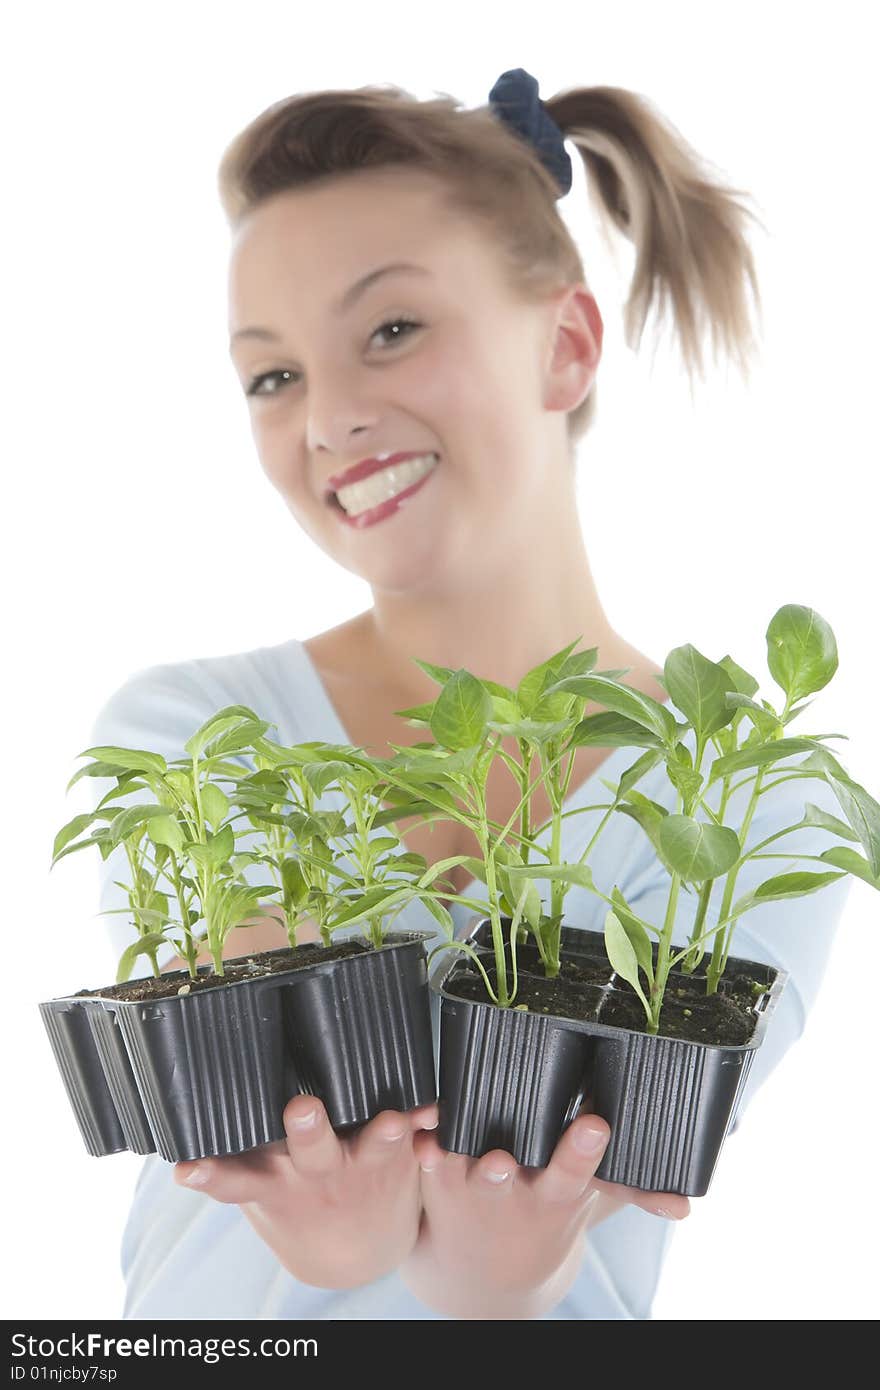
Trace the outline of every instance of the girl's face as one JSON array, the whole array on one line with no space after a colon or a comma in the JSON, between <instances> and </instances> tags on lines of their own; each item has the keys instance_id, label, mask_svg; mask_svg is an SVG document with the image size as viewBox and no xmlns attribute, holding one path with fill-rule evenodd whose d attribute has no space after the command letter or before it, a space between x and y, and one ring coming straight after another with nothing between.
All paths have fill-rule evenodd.
<instances>
[{"instance_id":1,"label":"girl's face","mask_svg":"<svg viewBox=\"0 0 880 1390\"><path fill-rule=\"evenodd\" d=\"M445 207L438 182L419 172L383 168L339 177L314 188L281 193L252 213L235 235L230 272L231 354L247 397L254 440L263 469L301 526L326 553L375 588L391 591L448 591L515 559L572 490L564 413L586 394L559 405L547 370L553 358L560 296L536 306L518 303L505 284L492 243L469 222ZM362 460L400 452L439 457L410 498L373 525L351 524L336 498L327 499L333 479ZM352 517L376 502L375 493L341 491ZM372 273L401 262L417 269ZM393 482L420 481L404 473ZM381 472L372 482L393 480Z\"/></svg>"}]
</instances>

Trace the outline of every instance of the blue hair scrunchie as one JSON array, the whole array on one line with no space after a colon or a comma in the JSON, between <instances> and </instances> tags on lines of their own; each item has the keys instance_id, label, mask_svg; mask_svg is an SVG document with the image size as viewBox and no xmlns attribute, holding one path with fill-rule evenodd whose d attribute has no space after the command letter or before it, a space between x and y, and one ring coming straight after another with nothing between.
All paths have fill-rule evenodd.
<instances>
[{"instance_id":1,"label":"blue hair scrunchie","mask_svg":"<svg viewBox=\"0 0 880 1390\"><path fill-rule=\"evenodd\" d=\"M504 72L497 80L489 94L489 106L504 123L534 146L542 162L555 179L560 189L560 197L569 192L572 182L571 160L564 146L564 137L559 127L540 102L538 81L522 67Z\"/></svg>"}]
</instances>

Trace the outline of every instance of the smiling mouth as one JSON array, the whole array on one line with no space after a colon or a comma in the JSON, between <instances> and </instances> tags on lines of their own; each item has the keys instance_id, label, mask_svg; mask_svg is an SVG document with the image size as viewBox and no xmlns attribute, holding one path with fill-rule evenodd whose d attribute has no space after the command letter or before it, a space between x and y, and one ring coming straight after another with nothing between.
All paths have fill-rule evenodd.
<instances>
[{"instance_id":1,"label":"smiling mouth","mask_svg":"<svg viewBox=\"0 0 880 1390\"><path fill-rule=\"evenodd\" d=\"M350 518L366 514L399 496L404 499L411 490L435 469L439 461L439 454L432 453L410 459L377 471L364 480L333 490L328 489L324 495L325 502L334 509Z\"/></svg>"}]
</instances>

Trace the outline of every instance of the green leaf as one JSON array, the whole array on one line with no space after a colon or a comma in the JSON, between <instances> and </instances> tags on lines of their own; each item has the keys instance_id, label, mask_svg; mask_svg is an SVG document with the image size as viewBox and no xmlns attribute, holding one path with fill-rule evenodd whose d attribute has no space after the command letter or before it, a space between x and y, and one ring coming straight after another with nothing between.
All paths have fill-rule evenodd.
<instances>
[{"instance_id":1,"label":"green leaf","mask_svg":"<svg viewBox=\"0 0 880 1390\"><path fill-rule=\"evenodd\" d=\"M304 778L317 796L323 795L327 788L336 785L341 779L348 780L353 776L353 770L349 764L341 760L335 759L317 763L311 763L304 768Z\"/></svg>"},{"instance_id":2,"label":"green leaf","mask_svg":"<svg viewBox=\"0 0 880 1390\"><path fill-rule=\"evenodd\" d=\"M429 702L424 704L392 712L397 716L405 719L412 724L419 725L429 725L434 707L434 702Z\"/></svg>"},{"instance_id":3,"label":"green leaf","mask_svg":"<svg viewBox=\"0 0 880 1390\"><path fill-rule=\"evenodd\" d=\"M133 831L141 828L154 818L161 817L167 818L168 810L164 806L153 803L132 806L121 810L114 818L109 827L109 837L115 845L128 838Z\"/></svg>"},{"instance_id":4,"label":"green leaf","mask_svg":"<svg viewBox=\"0 0 880 1390\"><path fill-rule=\"evenodd\" d=\"M225 794L215 784L208 782L200 790L200 794L203 811L206 818L212 827L216 828L221 825L229 811L230 803Z\"/></svg>"},{"instance_id":5,"label":"green leaf","mask_svg":"<svg viewBox=\"0 0 880 1390\"><path fill-rule=\"evenodd\" d=\"M108 762L95 761L80 768L71 778L66 787L66 791L70 790L75 783L85 776L99 778L106 778L118 776L122 770L119 765ZM118 788L114 790L119 792Z\"/></svg>"},{"instance_id":6,"label":"green leaf","mask_svg":"<svg viewBox=\"0 0 880 1390\"><path fill-rule=\"evenodd\" d=\"M86 750L78 757L91 756L113 766L112 776L120 770L130 770L138 772L165 773L167 765L165 759L159 754L148 751L110 746L96 746Z\"/></svg>"},{"instance_id":7,"label":"green leaf","mask_svg":"<svg viewBox=\"0 0 880 1390\"><path fill-rule=\"evenodd\" d=\"M396 836L372 836L368 843L369 852L375 860L384 852L395 849L399 846L401 840Z\"/></svg>"},{"instance_id":8,"label":"green leaf","mask_svg":"<svg viewBox=\"0 0 880 1390\"><path fill-rule=\"evenodd\" d=\"M554 654L526 673L519 683L516 694L517 703L525 716L531 715L546 687L555 681L560 668L582 638L578 637L564 648Z\"/></svg>"},{"instance_id":9,"label":"green leaf","mask_svg":"<svg viewBox=\"0 0 880 1390\"><path fill-rule=\"evenodd\" d=\"M185 837L181 828L172 816L166 815L153 818L146 829L150 839L156 846L164 846L172 850L176 854L181 854L185 844Z\"/></svg>"},{"instance_id":10,"label":"green leaf","mask_svg":"<svg viewBox=\"0 0 880 1390\"><path fill-rule=\"evenodd\" d=\"M524 884L518 879L514 887L512 875L515 870L524 866L522 855L515 847L500 842L494 845L492 852L495 863L496 879L509 903L517 903L522 895L522 913L533 929L537 930L542 916L542 903L537 889L527 876Z\"/></svg>"},{"instance_id":11,"label":"green leaf","mask_svg":"<svg viewBox=\"0 0 880 1390\"><path fill-rule=\"evenodd\" d=\"M655 734L634 721L614 711L603 711L585 717L575 726L569 742L571 746L598 746L602 747L633 746L662 749L664 745L662 740Z\"/></svg>"},{"instance_id":12,"label":"green leaf","mask_svg":"<svg viewBox=\"0 0 880 1390\"><path fill-rule=\"evenodd\" d=\"M84 829L93 823L94 813L88 812L77 815L58 831L53 844L53 862L58 856L60 851Z\"/></svg>"},{"instance_id":13,"label":"green leaf","mask_svg":"<svg viewBox=\"0 0 880 1390\"><path fill-rule=\"evenodd\" d=\"M455 932L454 923L450 913L442 904L427 896L421 899L426 908L436 920L440 923L450 940L454 938Z\"/></svg>"},{"instance_id":14,"label":"green leaf","mask_svg":"<svg viewBox=\"0 0 880 1390\"><path fill-rule=\"evenodd\" d=\"M628 790L616 809L621 813L626 814L639 823L648 835L655 849L671 873L671 869L662 853L659 836L660 826L669 813L665 807L635 790Z\"/></svg>"},{"instance_id":15,"label":"green leaf","mask_svg":"<svg viewBox=\"0 0 880 1390\"><path fill-rule=\"evenodd\" d=\"M610 894L616 906L613 910L629 940L639 965L650 984L653 984L654 976L653 951L651 939L642 923L629 907L624 896L616 884Z\"/></svg>"},{"instance_id":16,"label":"green leaf","mask_svg":"<svg viewBox=\"0 0 880 1390\"><path fill-rule=\"evenodd\" d=\"M163 933L149 933L140 937L125 949L120 958L116 978L116 984L125 983L129 978L135 963L139 956L146 955L155 950L166 941Z\"/></svg>"},{"instance_id":17,"label":"green leaf","mask_svg":"<svg viewBox=\"0 0 880 1390\"><path fill-rule=\"evenodd\" d=\"M448 870L459 865L473 862L469 856L458 855L442 859L430 865L426 865L416 885L420 889L428 887L439 877Z\"/></svg>"},{"instance_id":18,"label":"green leaf","mask_svg":"<svg viewBox=\"0 0 880 1390\"><path fill-rule=\"evenodd\" d=\"M736 663L730 655L726 654L717 664L724 668L730 678L730 682L727 687L728 691L735 691L748 696L754 695L759 690L759 682L749 673Z\"/></svg>"},{"instance_id":19,"label":"green leaf","mask_svg":"<svg viewBox=\"0 0 880 1390\"><path fill-rule=\"evenodd\" d=\"M453 674L452 668L442 667L423 660L413 658L415 664L426 674L437 683L442 686L446 684Z\"/></svg>"},{"instance_id":20,"label":"green leaf","mask_svg":"<svg viewBox=\"0 0 880 1390\"><path fill-rule=\"evenodd\" d=\"M429 802L418 799L407 794L406 804L385 808L378 812L373 819L373 828L379 828L388 824L392 824L399 820L417 815L424 817L436 817L441 813Z\"/></svg>"},{"instance_id":21,"label":"green leaf","mask_svg":"<svg viewBox=\"0 0 880 1390\"><path fill-rule=\"evenodd\" d=\"M70 854L92 845L98 845L102 850L102 858L106 859L107 855L104 852L102 846L105 841L106 829L102 827L102 832L97 832L92 836L80 841L69 844L64 848L54 855L50 865L50 870L62 858Z\"/></svg>"},{"instance_id":22,"label":"green leaf","mask_svg":"<svg viewBox=\"0 0 880 1390\"><path fill-rule=\"evenodd\" d=\"M530 719L521 719L511 723L497 722L493 719L488 722L488 727L493 731L509 736L515 736L539 745L566 732L570 726L570 720L545 721Z\"/></svg>"},{"instance_id":23,"label":"green leaf","mask_svg":"<svg viewBox=\"0 0 880 1390\"><path fill-rule=\"evenodd\" d=\"M491 715L492 704L490 694L479 680L464 669L460 669L446 682L436 701L431 721L431 732L439 744L451 750L466 750L481 744L485 735L487 722Z\"/></svg>"},{"instance_id":24,"label":"green leaf","mask_svg":"<svg viewBox=\"0 0 880 1390\"><path fill-rule=\"evenodd\" d=\"M814 609L794 604L781 607L772 618L766 633L768 667L773 678L785 693L790 704L825 687L838 669L838 652L833 632L828 624Z\"/></svg>"},{"instance_id":25,"label":"green leaf","mask_svg":"<svg viewBox=\"0 0 880 1390\"><path fill-rule=\"evenodd\" d=\"M502 697L489 695L492 703L491 722L501 724L516 724L522 717L522 712L516 700L512 700Z\"/></svg>"},{"instance_id":26,"label":"green leaf","mask_svg":"<svg viewBox=\"0 0 880 1390\"><path fill-rule=\"evenodd\" d=\"M693 802L702 787L703 781L702 774L693 767L693 757L685 745L679 743L672 752L666 755L667 775L677 790L681 793L685 806L692 809Z\"/></svg>"},{"instance_id":27,"label":"green leaf","mask_svg":"<svg viewBox=\"0 0 880 1390\"><path fill-rule=\"evenodd\" d=\"M660 846L667 861L682 878L693 883L716 878L726 873L740 857L741 849L738 836L732 828L699 821L682 814L669 814L659 825Z\"/></svg>"},{"instance_id":28,"label":"green leaf","mask_svg":"<svg viewBox=\"0 0 880 1390\"><path fill-rule=\"evenodd\" d=\"M637 954L632 942L620 919L613 910L609 910L605 919L604 934L606 953L614 971L634 988L645 1008L650 1009L640 983L638 971L639 966Z\"/></svg>"},{"instance_id":29,"label":"green leaf","mask_svg":"<svg viewBox=\"0 0 880 1390\"><path fill-rule=\"evenodd\" d=\"M392 857L386 862L386 866L389 871L422 875L428 867L427 861L423 855L408 851Z\"/></svg>"},{"instance_id":30,"label":"green leaf","mask_svg":"<svg viewBox=\"0 0 880 1390\"><path fill-rule=\"evenodd\" d=\"M805 895L823 888L828 884L844 876L844 873L815 873L803 871L774 876L760 885L750 893L745 895L736 902L732 910L732 915L739 916L753 907L768 902Z\"/></svg>"},{"instance_id":31,"label":"green leaf","mask_svg":"<svg viewBox=\"0 0 880 1390\"><path fill-rule=\"evenodd\" d=\"M202 757L205 762L213 763L214 758L221 758L228 754L250 750L255 743L269 726L266 721L253 720L240 724L235 728L230 729L208 743L203 750Z\"/></svg>"},{"instance_id":32,"label":"green leaf","mask_svg":"<svg viewBox=\"0 0 880 1390\"><path fill-rule=\"evenodd\" d=\"M826 779L831 786L850 825L864 848L873 874L880 875L880 804L860 785L847 776L842 769L838 772L839 764L829 754L826 763Z\"/></svg>"},{"instance_id":33,"label":"green leaf","mask_svg":"<svg viewBox=\"0 0 880 1390\"><path fill-rule=\"evenodd\" d=\"M415 890L409 885L395 885L391 887L385 885L372 888L361 894L358 899L326 924L332 932L342 926L349 925L369 917L384 915L391 906L411 899Z\"/></svg>"},{"instance_id":34,"label":"green leaf","mask_svg":"<svg viewBox=\"0 0 880 1390\"><path fill-rule=\"evenodd\" d=\"M580 652L570 652L559 665L555 673L555 679L563 679L573 676L586 675L593 671L598 655L598 648L594 647Z\"/></svg>"},{"instance_id":35,"label":"green leaf","mask_svg":"<svg viewBox=\"0 0 880 1390\"><path fill-rule=\"evenodd\" d=\"M559 865L543 864L512 865L507 871L512 879L522 878L556 880L595 890L595 882L590 867L585 864L563 864Z\"/></svg>"},{"instance_id":36,"label":"green leaf","mask_svg":"<svg viewBox=\"0 0 880 1390\"><path fill-rule=\"evenodd\" d=\"M725 698L730 682L730 675L724 667L706 659L693 644L685 644L672 650L667 657L664 667L665 687L674 703L694 728L698 746L702 747L713 733L727 725L732 717Z\"/></svg>"},{"instance_id":37,"label":"green leaf","mask_svg":"<svg viewBox=\"0 0 880 1390\"><path fill-rule=\"evenodd\" d=\"M737 710L748 713L756 730L766 739L778 739L782 733L783 725L774 711L769 711L746 695L737 693L727 693L726 700L731 710Z\"/></svg>"},{"instance_id":38,"label":"green leaf","mask_svg":"<svg viewBox=\"0 0 880 1390\"><path fill-rule=\"evenodd\" d=\"M567 678L552 685L545 694L560 690L581 695L586 699L604 705L654 733L662 742L671 744L674 740L677 723L671 711L663 704L640 692L605 677L596 675Z\"/></svg>"},{"instance_id":39,"label":"green leaf","mask_svg":"<svg viewBox=\"0 0 880 1390\"><path fill-rule=\"evenodd\" d=\"M805 806L802 824L817 826L828 830L848 840L856 840L859 838L852 829L840 819L826 812L814 804L808 802Z\"/></svg>"},{"instance_id":40,"label":"green leaf","mask_svg":"<svg viewBox=\"0 0 880 1390\"><path fill-rule=\"evenodd\" d=\"M240 725L243 720L260 722L254 711L243 705L230 705L218 711L202 724L184 745L184 749L192 759L198 758L210 740Z\"/></svg>"},{"instance_id":41,"label":"green leaf","mask_svg":"<svg viewBox=\"0 0 880 1390\"><path fill-rule=\"evenodd\" d=\"M195 862L205 868L218 868L228 860L235 850L235 839L232 827L228 824L216 834L209 834L206 844L190 842L185 845L185 853Z\"/></svg>"},{"instance_id":42,"label":"green leaf","mask_svg":"<svg viewBox=\"0 0 880 1390\"><path fill-rule=\"evenodd\" d=\"M811 738L803 737L790 737L776 740L768 744L742 748L735 753L719 757L712 762L707 785L711 785L715 781L732 773L755 767L767 766L800 752L827 752Z\"/></svg>"},{"instance_id":43,"label":"green leaf","mask_svg":"<svg viewBox=\"0 0 880 1390\"><path fill-rule=\"evenodd\" d=\"M301 865L293 858L288 857L283 860L280 868L284 894L287 900L292 903L295 909L299 910L304 903L308 895L309 885L304 876Z\"/></svg>"},{"instance_id":44,"label":"green leaf","mask_svg":"<svg viewBox=\"0 0 880 1390\"><path fill-rule=\"evenodd\" d=\"M839 868L862 879L872 887L880 891L880 876L872 874L870 866L866 860L854 851L844 846L834 846L823 852L819 858L834 865Z\"/></svg>"},{"instance_id":45,"label":"green leaf","mask_svg":"<svg viewBox=\"0 0 880 1390\"><path fill-rule=\"evenodd\" d=\"M611 789L616 801L624 798L630 789L644 776L663 759L662 751L652 749L639 757L621 776L616 787L602 779L604 784Z\"/></svg>"}]
</instances>

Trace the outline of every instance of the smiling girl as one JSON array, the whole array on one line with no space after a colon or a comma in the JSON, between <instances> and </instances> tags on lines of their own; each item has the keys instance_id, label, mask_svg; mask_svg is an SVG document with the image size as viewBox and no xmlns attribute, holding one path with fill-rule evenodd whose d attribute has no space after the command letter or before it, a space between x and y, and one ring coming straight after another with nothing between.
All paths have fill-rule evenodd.
<instances>
[{"instance_id":1,"label":"smiling girl","mask_svg":"<svg viewBox=\"0 0 880 1390\"><path fill-rule=\"evenodd\" d=\"M579 635L601 669L626 670L629 685L665 702L658 664L612 628L593 581L577 511L576 450L594 419L604 322L557 204L572 182L563 136L579 155L602 215L632 242L636 257L625 317L628 343L637 346L650 310L669 310L689 373L700 370L705 337L745 367L751 342L747 290L758 297L742 202L707 176L694 152L642 98L618 88L577 88L541 104L534 79L519 68L499 78L486 107L467 111L449 97L420 102L395 87L311 93L274 104L236 138L221 161L220 195L233 234L229 281L230 345L261 466L299 526L325 554L370 585L372 606L338 626L303 641L137 671L107 702L93 729L93 743L144 746L177 758L193 729L223 704L245 703L276 724L283 740L351 742L377 755L421 737L394 712L434 699L437 690L413 657L515 686L525 672ZM687 1198L617 1187L594 1178L610 1129L600 1117L581 1113L565 1132L546 1170L523 1170L501 1149L477 1159L442 1152L433 1135L438 1108L379 1115L355 1137L336 1137L318 1099L300 1095L285 1110L287 1140L240 1156L170 1166L154 1155L145 1162L123 1246L128 1317L351 1318L647 1318L674 1221L688 1214ZM849 881L816 899L778 904L742 941L744 955L784 965L792 977L749 1081L753 1092L803 1028ZM666 886L639 828L625 817L603 839L601 875L648 918L665 908ZM589 802L601 777L619 776L638 749L578 749L566 809ZM430 861L476 851L460 827L401 822L404 843ZM230 934L227 956L286 944L283 926L271 914ZM519 794L498 758L487 791L490 817L506 822ZM750 844L792 820L785 790L753 820ZM574 888L568 899L571 923L595 928L600 901ZM456 893L481 894L462 866L447 876ZM400 925L437 927L416 903ZM567 821L580 839L595 829L589 815ZM684 940L696 902L683 903L677 936ZM449 903L460 935L471 915ZM537 795L534 816L546 821L550 804ZM660 776L644 793L664 799Z\"/></svg>"}]
</instances>

